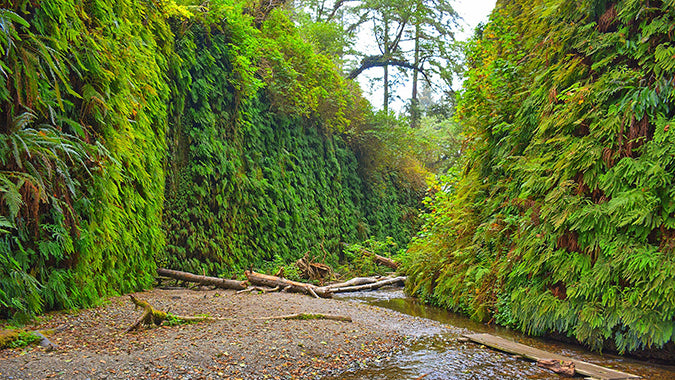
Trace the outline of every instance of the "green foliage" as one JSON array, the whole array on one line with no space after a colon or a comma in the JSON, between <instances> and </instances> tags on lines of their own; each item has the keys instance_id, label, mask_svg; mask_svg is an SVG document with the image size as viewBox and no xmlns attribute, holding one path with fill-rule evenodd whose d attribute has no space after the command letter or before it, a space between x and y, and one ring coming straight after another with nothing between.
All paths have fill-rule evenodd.
<instances>
[{"instance_id":1,"label":"green foliage","mask_svg":"<svg viewBox=\"0 0 675 380\"><path fill-rule=\"evenodd\" d=\"M248 119L248 129L235 131L233 138L226 135L232 126L203 126L185 117L187 132L200 142L187 153L174 153L174 157L187 156L186 167L176 165L175 182L167 184L166 216L168 239L166 265L201 272L200 268L216 273L237 274L250 266L265 268L273 261L277 264L291 264L307 252L316 257L326 256L321 247L330 253L326 259L332 264L337 264L341 242L352 242L365 237L393 233L403 245L412 232L414 220L406 220L403 212L415 204L416 198L398 197L395 184L383 181L372 188L366 185L357 173L357 163L352 151L336 136L327 135L316 129L304 127L301 121L262 112L264 104L254 100L251 105L242 106ZM211 117L215 120L228 121L222 117Z\"/></svg>"},{"instance_id":2,"label":"green foliage","mask_svg":"<svg viewBox=\"0 0 675 380\"><path fill-rule=\"evenodd\" d=\"M42 338L38 335L31 332L22 331L18 333L18 334L14 340L7 345L7 347L12 348L17 348L24 347L40 342Z\"/></svg>"},{"instance_id":3,"label":"green foliage","mask_svg":"<svg viewBox=\"0 0 675 380\"><path fill-rule=\"evenodd\" d=\"M383 237L390 233L404 245L414 229L414 220L404 218L409 209L416 209L417 199L408 193L399 194L400 184L387 176L365 183L357 171L359 165L350 147L332 130L355 129L365 116L357 107L349 115L339 109L354 107L343 102L364 102L357 91L342 79L333 65L302 39L284 13L275 10L256 30L249 16L224 9L223 28L238 26L231 34L211 34L209 28L193 27L175 41L180 58L174 62L176 98L171 101L175 118L168 138L170 153L165 209L167 248L161 259L162 265L195 272L236 275L252 266L264 270L282 266L289 270L297 259L309 252L311 256L324 257L329 264L337 264L342 242L351 242L371 236ZM257 94L244 92L238 87L239 77L232 72L234 62L247 62L247 69L259 72L264 85ZM328 108L324 107L326 101L335 103Z\"/></svg>"},{"instance_id":4,"label":"green foliage","mask_svg":"<svg viewBox=\"0 0 675 380\"><path fill-rule=\"evenodd\" d=\"M424 230L409 247L413 259L407 267L411 291L446 307L462 311L482 320L491 319L535 335L558 331L597 349L612 343L622 352L646 348L659 348L673 340L674 319L675 259L673 252L673 120L673 67L668 59L675 8L668 1L653 7L640 1L593 2L557 1L500 1L489 22L468 47L469 69L458 112L467 136L463 175L453 185L434 192Z\"/></svg>"},{"instance_id":5,"label":"green foliage","mask_svg":"<svg viewBox=\"0 0 675 380\"><path fill-rule=\"evenodd\" d=\"M270 274L277 274L282 267L283 271L284 278L295 281L307 281L301 278L301 274L299 268L295 264L290 262L286 259L280 255L275 255L272 263L270 267L266 272Z\"/></svg>"},{"instance_id":6,"label":"green foliage","mask_svg":"<svg viewBox=\"0 0 675 380\"><path fill-rule=\"evenodd\" d=\"M0 255L4 265L0 273L0 315L21 318L49 309L91 304L106 294L140 289L152 283L153 256L162 247L163 237L160 220L163 191L164 132L166 116L166 84L161 71L164 64L161 44L171 37L159 11L128 1L115 2L43 1L35 8L32 3L16 0L0 13L3 26L0 89L2 128L0 147L3 234Z\"/></svg>"},{"instance_id":7,"label":"green foliage","mask_svg":"<svg viewBox=\"0 0 675 380\"><path fill-rule=\"evenodd\" d=\"M416 210L418 199L395 174L383 174L374 181L363 180L356 155L341 134L362 127L368 116L367 104L354 83L341 77L332 60L299 34L286 12L254 9L248 1L223 0L195 6L190 2L161 2L57 0L14 0L0 10L0 317L28 318L48 309L93 305L104 296L138 290L151 286L157 264L210 275L239 275L252 265L264 268L272 263L290 263L306 252L328 251L327 262L338 263L341 243L390 235L404 245L416 225L409 210Z\"/></svg>"},{"instance_id":8,"label":"green foliage","mask_svg":"<svg viewBox=\"0 0 675 380\"><path fill-rule=\"evenodd\" d=\"M345 272L353 277L358 276L364 276L381 275L391 271L391 268L387 268L374 262L375 254L386 257L392 257L398 245L391 237L387 237L382 241L374 239L368 239L359 243L348 244L344 251L345 264L339 269L343 272Z\"/></svg>"},{"instance_id":9,"label":"green foliage","mask_svg":"<svg viewBox=\"0 0 675 380\"><path fill-rule=\"evenodd\" d=\"M4 328L0 330L0 348L19 348L38 343L42 340L42 336L39 335L33 332L26 331L21 329L4 329Z\"/></svg>"},{"instance_id":10,"label":"green foliage","mask_svg":"<svg viewBox=\"0 0 675 380\"><path fill-rule=\"evenodd\" d=\"M321 121L321 127L335 131L344 131L364 123L368 105L366 100L361 95L357 84L342 77L330 57L315 52L315 48L298 34L292 21L281 10L274 10L262 25L257 53L260 58L259 73L266 84L266 92L273 109L285 114L299 115Z\"/></svg>"}]
</instances>

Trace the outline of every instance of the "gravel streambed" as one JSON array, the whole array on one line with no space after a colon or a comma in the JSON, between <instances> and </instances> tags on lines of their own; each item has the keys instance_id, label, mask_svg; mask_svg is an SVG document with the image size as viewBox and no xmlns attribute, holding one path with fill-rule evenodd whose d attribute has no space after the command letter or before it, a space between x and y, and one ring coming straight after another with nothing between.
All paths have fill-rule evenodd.
<instances>
[{"instance_id":1,"label":"gravel streambed","mask_svg":"<svg viewBox=\"0 0 675 380\"><path fill-rule=\"evenodd\" d=\"M386 359L397 352L406 339L440 332L444 327L439 323L364 304L333 299L315 299L305 295L284 293L250 294L224 290L154 290L135 294L138 298L146 300L155 308L181 315L205 314L224 319L188 325L164 326L125 333L123 332L143 312L135 309L127 296L111 298L104 306L76 311L51 313L29 329L54 331L49 337L59 348L51 352L35 346L0 350L0 379L41 379L46 378L69 379L317 379ZM259 318L303 312L333 314L352 317L352 323L327 320L264 320Z\"/></svg>"}]
</instances>

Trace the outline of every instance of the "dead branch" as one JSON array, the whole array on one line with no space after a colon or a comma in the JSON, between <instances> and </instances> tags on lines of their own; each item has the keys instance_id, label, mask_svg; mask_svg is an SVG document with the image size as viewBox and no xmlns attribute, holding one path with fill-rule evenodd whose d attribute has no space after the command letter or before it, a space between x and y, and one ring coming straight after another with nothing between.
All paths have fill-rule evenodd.
<instances>
[{"instance_id":1,"label":"dead branch","mask_svg":"<svg viewBox=\"0 0 675 380\"><path fill-rule=\"evenodd\" d=\"M360 249L362 255L371 257L376 264L380 264L388 267L394 270L397 270L400 264L396 262L392 259L379 255L373 252L366 249ZM348 244L344 243L342 244L348 247Z\"/></svg>"},{"instance_id":2,"label":"dead branch","mask_svg":"<svg viewBox=\"0 0 675 380\"><path fill-rule=\"evenodd\" d=\"M315 298L320 298L315 291L315 290L310 287L308 288L307 289L311 295Z\"/></svg>"},{"instance_id":3,"label":"dead branch","mask_svg":"<svg viewBox=\"0 0 675 380\"><path fill-rule=\"evenodd\" d=\"M345 282L326 285L325 288L330 289L347 287L367 284L374 283L382 279L380 276L376 276L372 277L356 277L349 280Z\"/></svg>"},{"instance_id":4,"label":"dead branch","mask_svg":"<svg viewBox=\"0 0 675 380\"><path fill-rule=\"evenodd\" d=\"M309 258L309 251L304 256L304 257L297 260L295 264L301 272L302 277L313 281L317 280L322 281L334 277L333 271L331 267L324 263L314 262Z\"/></svg>"},{"instance_id":5,"label":"dead branch","mask_svg":"<svg viewBox=\"0 0 675 380\"><path fill-rule=\"evenodd\" d=\"M297 313L299 314L294 314L278 316L267 317L259 318L265 320L313 320L322 319L339 321L348 322L352 322L351 317L347 316L332 315L328 314L312 313Z\"/></svg>"},{"instance_id":6,"label":"dead branch","mask_svg":"<svg viewBox=\"0 0 675 380\"><path fill-rule=\"evenodd\" d=\"M274 288L265 288L256 286L252 286L245 289L237 291L236 294L246 293L254 291L257 291L263 294L280 291L281 290L279 286L278 286Z\"/></svg>"},{"instance_id":7,"label":"dead branch","mask_svg":"<svg viewBox=\"0 0 675 380\"><path fill-rule=\"evenodd\" d=\"M332 294L330 290L316 286L311 284L293 281L283 278L249 271L245 271L245 274L251 284L263 286L284 288L288 291L300 293L304 293L310 295L323 298L331 298Z\"/></svg>"},{"instance_id":8,"label":"dead branch","mask_svg":"<svg viewBox=\"0 0 675 380\"><path fill-rule=\"evenodd\" d=\"M388 267L394 270L397 270L400 264L391 259L377 254L373 253L373 260L377 263Z\"/></svg>"},{"instance_id":9,"label":"dead branch","mask_svg":"<svg viewBox=\"0 0 675 380\"><path fill-rule=\"evenodd\" d=\"M374 55L372 56L368 56L363 58L359 66L351 71L348 76L349 79L354 79L364 71L371 68L376 67L395 66L415 70L422 74L427 82L430 82L427 72L419 66L404 60L397 59L384 55Z\"/></svg>"},{"instance_id":10,"label":"dead branch","mask_svg":"<svg viewBox=\"0 0 675 380\"><path fill-rule=\"evenodd\" d=\"M130 326L125 330L125 334L142 326L140 325L149 326L154 324L158 326L167 320L172 319L187 323L194 322L198 322L210 320L217 320L218 318L195 316L183 316L171 314L154 308L146 301L137 299L132 295L130 295L131 300L135 305L136 310L140 307L144 310L143 314Z\"/></svg>"}]
</instances>

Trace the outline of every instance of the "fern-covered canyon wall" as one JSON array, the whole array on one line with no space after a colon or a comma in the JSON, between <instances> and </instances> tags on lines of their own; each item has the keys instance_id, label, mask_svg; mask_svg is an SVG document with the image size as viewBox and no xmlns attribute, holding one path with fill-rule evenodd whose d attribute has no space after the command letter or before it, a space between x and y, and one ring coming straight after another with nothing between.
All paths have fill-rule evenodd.
<instances>
[{"instance_id":1,"label":"fern-covered canyon wall","mask_svg":"<svg viewBox=\"0 0 675 380\"><path fill-rule=\"evenodd\" d=\"M243 268L293 260L308 251L337 263L343 242L391 236L404 245L415 230L419 192L393 171L368 172L357 158L354 131L368 128L369 108L355 84L344 79L332 62L303 40L283 10L256 7L256 2L210 1L208 7L173 2L48 0L33 2L20 0L3 2L0 8L0 139L0 211L0 317L27 317L49 309L92 305L105 296L151 287L157 265L218 275L240 275Z\"/></svg>"},{"instance_id":2,"label":"fern-covered canyon wall","mask_svg":"<svg viewBox=\"0 0 675 380\"><path fill-rule=\"evenodd\" d=\"M161 13L135 1L105 2L48 1L42 2L15 1L2 3L0 45L2 51L0 81L2 192L2 230L0 254L0 307L3 317L17 313L29 315L45 309L89 304L110 291L127 292L152 282L153 257L162 251L164 242L161 219L163 205L165 140L169 94L166 71L171 34Z\"/></svg>"},{"instance_id":3,"label":"fern-covered canyon wall","mask_svg":"<svg viewBox=\"0 0 675 380\"><path fill-rule=\"evenodd\" d=\"M488 23L468 47L469 71L458 110L468 138L462 176L446 191L438 190L430 201L431 212L421 234L411 243L408 265L410 291L436 304L471 315L475 318L517 328L531 334L557 334L575 339L593 348L610 347L622 352L672 347L675 324L675 177L675 47L672 43L675 8L674 1L536 1L500 0Z\"/></svg>"}]
</instances>

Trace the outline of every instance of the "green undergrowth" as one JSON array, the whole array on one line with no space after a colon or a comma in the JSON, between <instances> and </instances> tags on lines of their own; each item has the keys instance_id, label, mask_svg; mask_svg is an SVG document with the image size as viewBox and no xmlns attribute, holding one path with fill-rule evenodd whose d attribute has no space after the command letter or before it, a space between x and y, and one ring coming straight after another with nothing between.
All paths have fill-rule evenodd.
<instances>
[{"instance_id":1,"label":"green undergrowth","mask_svg":"<svg viewBox=\"0 0 675 380\"><path fill-rule=\"evenodd\" d=\"M459 115L467 137L463 173L457 181L439 185L428 199L429 214L422 232L411 243L406 267L409 277L408 290L434 303L484 321L493 321L536 335L555 333L573 338L595 349L612 346L621 352L659 348L672 343L675 326L675 177L675 107L675 47L672 43L675 4L671 1L515 1L500 1L487 24L467 48L470 68L460 102Z\"/></svg>"},{"instance_id":2,"label":"green undergrowth","mask_svg":"<svg viewBox=\"0 0 675 380\"><path fill-rule=\"evenodd\" d=\"M331 62L312 52L312 47L299 36L282 12L273 12L260 28L227 17L223 22L232 33L215 36L208 30L196 26L185 32L177 42L180 59L173 69L177 96L172 102L175 117L168 137L170 153L165 209L167 248L161 259L162 265L194 272L238 276L249 267L264 269L279 263L291 264L306 253L321 257L330 265L337 265L343 242L354 242L371 236L382 237L391 234L404 244L414 231L416 220L406 221L404 216L417 213L418 196L400 192L395 173L377 173L377 179L365 181L347 134L338 132L354 129L367 118L360 96L351 83L336 75ZM250 93L241 89L241 79L257 68L256 75L249 78ZM338 95L331 92L333 88L349 93ZM252 91L261 86L266 90Z\"/></svg>"},{"instance_id":3,"label":"green undergrowth","mask_svg":"<svg viewBox=\"0 0 675 380\"><path fill-rule=\"evenodd\" d=\"M353 243L346 246L344 252L344 261L338 270L342 276L348 278L365 276L384 275L393 270L374 261L375 254L397 260L400 258L394 255L401 253L398 245L391 236L383 240L369 239L362 242Z\"/></svg>"},{"instance_id":4,"label":"green undergrowth","mask_svg":"<svg viewBox=\"0 0 675 380\"><path fill-rule=\"evenodd\" d=\"M33 332L27 331L20 329L2 329L0 332L0 349L7 348L18 348L25 347L31 345L36 344L42 340L42 336L38 335Z\"/></svg>"}]
</instances>

